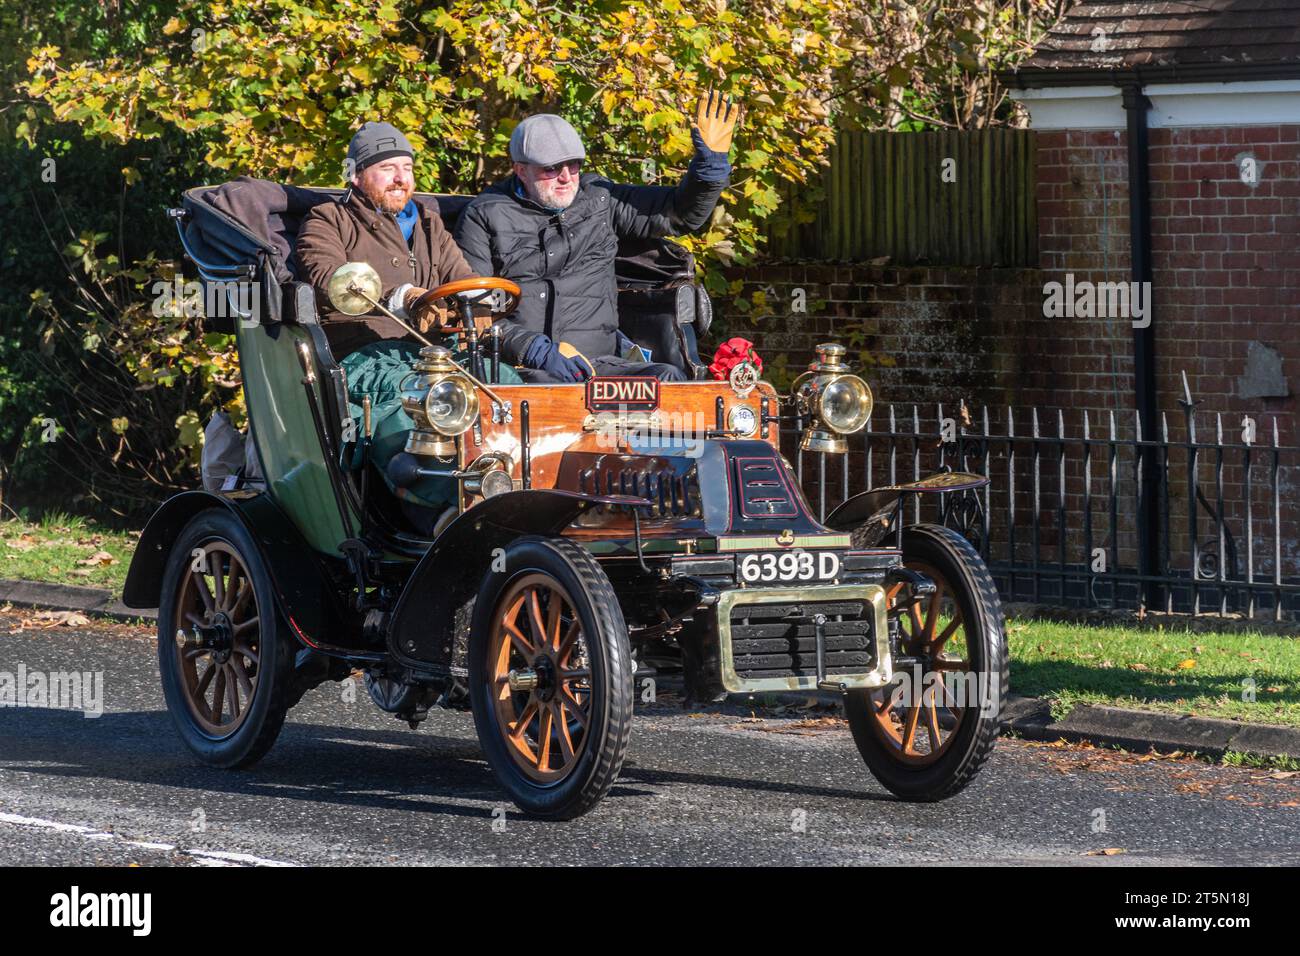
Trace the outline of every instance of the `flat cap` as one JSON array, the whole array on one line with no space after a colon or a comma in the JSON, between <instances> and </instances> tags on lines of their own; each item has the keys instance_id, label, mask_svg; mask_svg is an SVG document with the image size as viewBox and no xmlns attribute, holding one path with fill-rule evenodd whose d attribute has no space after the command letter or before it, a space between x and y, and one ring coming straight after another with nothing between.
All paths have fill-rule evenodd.
<instances>
[{"instance_id":1,"label":"flat cap","mask_svg":"<svg viewBox=\"0 0 1300 956\"><path fill-rule=\"evenodd\" d=\"M510 156L513 161L542 166L547 166L568 161L585 159L585 149L579 135L572 125L560 116L553 114L536 114L526 118L515 127L510 140Z\"/></svg>"}]
</instances>

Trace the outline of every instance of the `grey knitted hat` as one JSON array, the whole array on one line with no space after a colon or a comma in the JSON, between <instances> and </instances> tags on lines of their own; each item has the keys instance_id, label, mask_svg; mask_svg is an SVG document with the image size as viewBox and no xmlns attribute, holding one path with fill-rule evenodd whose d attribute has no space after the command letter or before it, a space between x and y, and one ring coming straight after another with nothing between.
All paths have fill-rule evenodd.
<instances>
[{"instance_id":1,"label":"grey knitted hat","mask_svg":"<svg viewBox=\"0 0 1300 956\"><path fill-rule=\"evenodd\" d=\"M410 143L402 132L388 122L366 122L354 135L350 142L347 157L355 173L359 173L368 166L380 161L397 156L405 156L413 159L413 150Z\"/></svg>"},{"instance_id":2,"label":"grey knitted hat","mask_svg":"<svg viewBox=\"0 0 1300 956\"><path fill-rule=\"evenodd\" d=\"M572 125L556 114L537 114L526 118L517 125L512 134L509 145L511 159L517 162L542 166L548 166L562 162L585 159L585 149L579 135Z\"/></svg>"}]
</instances>

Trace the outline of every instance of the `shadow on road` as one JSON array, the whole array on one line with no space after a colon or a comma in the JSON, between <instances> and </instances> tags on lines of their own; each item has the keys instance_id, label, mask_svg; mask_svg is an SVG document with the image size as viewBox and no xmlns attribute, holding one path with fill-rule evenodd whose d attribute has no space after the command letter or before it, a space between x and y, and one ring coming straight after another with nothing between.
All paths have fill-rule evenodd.
<instances>
[{"instance_id":1,"label":"shadow on road","mask_svg":"<svg viewBox=\"0 0 1300 956\"><path fill-rule=\"evenodd\" d=\"M328 802L347 807L482 817L483 808L446 799L498 803L505 799L475 740L443 735L294 722L287 724L275 749L255 767L244 770L223 770L199 765L176 737L170 718L164 711L112 712L91 720L74 711L5 707L0 710L0 760L7 771L66 779L72 788L77 780L105 779L208 793ZM861 790L808 785L707 773L685 772L638 765L634 743L630 760L608 800L652 795L646 787L695 786L839 799L895 801L889 795Z\"/></svg>"}]
</instances>

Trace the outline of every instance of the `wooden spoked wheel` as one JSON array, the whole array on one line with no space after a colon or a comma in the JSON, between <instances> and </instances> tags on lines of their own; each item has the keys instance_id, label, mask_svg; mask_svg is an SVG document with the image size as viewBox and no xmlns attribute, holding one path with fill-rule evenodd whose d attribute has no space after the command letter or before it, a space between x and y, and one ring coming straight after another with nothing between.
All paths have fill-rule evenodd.
<instances>
[{"instance_id":1,"label":"wooden spoked wheel","mask_svg":"<svg viewBox=\"0 0 1300 956\"><path fill-rule=\"evenodd\" d=\"M633 710L633 661L619 599L601 565L583 547L563 537L519 536L504 547L504 565L485 574L474 602L467 658L470 696L476 730L490 767L515 804L528 814L547 819L572 819L592 809L610 791L622 766L630 738Z\"/></svg>"},{"instance_id":2,"label":"wooden spoked wheel","mask_svg":"<svg viewBox=\"0 0 1300 956\"><path fill-rule=\"evenodd\" d=\"M523 575L506 589L498 603L488 652L496 721L510 757L527 778L544 785L560 782L571 772L583 750L591 721L591 671L583 628L569 593L551 576L541 572Z\"/></svg>"},{"instance_id":3,"label":"wooden spoked wheel","mask_svg":"<svg viewBox=\"0 0 1300 956\"><path fill-rule=\"evenodd\" d=\"M933 594L917 594L911 584L891 584L887 591L891 644L894 648L893 683L878 690L851 690L845 697L845 710L855 742L869 770L889 791L906 800L929 802L951 797L970 783L993 751L1001 726L1008 672L1002 609L994 579L978 553L964 537L946 527L921 523L902 529L902 564L935 583Z\"/></svg>"},{"instance_id":4,"label":"wooden spoked wheel","mask_svg":"<svg viewBox=\"0 0 1300 956\"><path fill-rule=\"evenodd\" d=\"M175 608L175 651L185 703L201 731L217 739L235 733L246 719L258 690L261 651L260 612L252 578L239 553L226 541L214 540L194 550L190 566L182 575Z\"/></svg>"},{"instance_id":5,"label":"wooden spoked wheel","mask_svg":"<svg viewBox=\"0 0 1300 956\"><path fill-rule=\"evenodd\" d=\"M916 595L909 584L897 583L887 593L890 619L897 621L903 654L920 660L919 666L900 668L900 681L870 693L871 726L886 746L894 750L895 760L920 767L939 760L956 737L970 700L969 686L961 676L970 672L972 667L967 643L966 622L951 583L931 564L910 560L906 566L935 582L935 593L928 596Z\"/></svg>"}]
</instances>

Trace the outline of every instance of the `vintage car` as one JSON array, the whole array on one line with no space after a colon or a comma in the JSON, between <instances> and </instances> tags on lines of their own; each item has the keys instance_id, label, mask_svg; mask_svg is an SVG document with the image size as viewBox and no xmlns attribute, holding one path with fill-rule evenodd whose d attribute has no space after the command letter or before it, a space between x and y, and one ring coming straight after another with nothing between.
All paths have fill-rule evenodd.
<instances>
[{"instance_id":1,"label":"vintage car","mask_svg":"<svg viewBox=\"0 0 1300 956\"><path fill-rule=\"evenodd\" d=\"M867 424L873 396L832 343L784 396L742 362L723 382L709 378L683 325L699 325L707 305L686 274L654 282L644 249L628 250L628 292L664 294L630 304L628 329L681 363L689 382L599 378L572 385L497 385L491 348L479 337L464 368L437 344L421 351L402 401L416 422L401 463L410 473L447 475L459 482L459 500L429 533L417 530L395 492L350 453L368 435L349 416L345 384L322 331L313 290L293 275L292 242L301 215L339 192L246 181L190 190L172 216L203 282L227 294L261 480L218 493L192 490L167 499L146 525L124 589L127 606L159 609L159 663L167 705L182 739L202 762L219 767L247 767L269 751L291 707L313 686L360 672L375 704L416 728L432 707L470 709L486 759L509 797L529 815L567 820L590 810L614 784L627 753L638 692L650 676L662 687L680 681L687 699L719 700L726 695L821 691L842 694L856 747L878 781L904 800L936 801L962 790L988 758L998 734L1006 686L1007 654L998 593L981 557L961 535L939 525L904 525L904 505L913 495L958 492L984 483L977 475L949 474L857 495L818 521L778 444L782 423L796 427L803 451L838 455ZM379 293L363 263L342 267L329 289L335 306L356 315ZM518 287L487 277L440 290L473 328L472 301L489 288L508 312ZM467 199L439 195L440 210L450 224ZM681 261L680 250L665 249L655 262ZM242 204L228 201L238 185L248 186Z\"/></svg>"}]
</instances>

